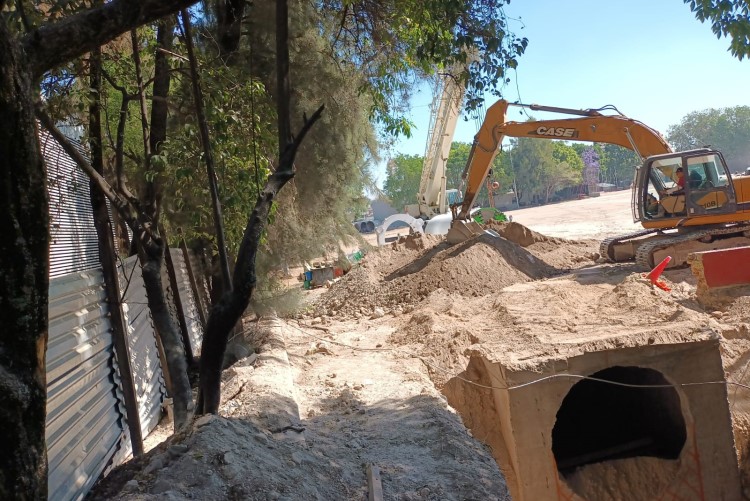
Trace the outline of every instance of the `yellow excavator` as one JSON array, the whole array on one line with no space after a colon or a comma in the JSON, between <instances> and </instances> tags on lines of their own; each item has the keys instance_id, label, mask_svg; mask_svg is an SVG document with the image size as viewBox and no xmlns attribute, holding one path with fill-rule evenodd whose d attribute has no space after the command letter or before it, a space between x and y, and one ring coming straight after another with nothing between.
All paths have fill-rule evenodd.
<instances>
[{"instance_id":1,"label":"yellow excavator","mask_svg":"<svg viewBox=\"0 0 750 501\"><path fill-rule=\"evenodd\" d=\"M453 219L447 238L450 243L461 242L485 231L471 220L471 211L504 137L522 137L616 144L633 150L643 161L636 169L632 197L633 220L642 224L645 230L604 240L601 244L601 255L615 262L633 260L644 267L651 268L668 254L673 257L670 267L683 266L690 252L750 245L750 176L732 176L721 153L709 148L675 152L658 132L638 121L619 114L606 115L600 110L582 110L536 105L512 104L502 99L491 106L475 139L462 177L466 186L463 201L451 205ZM574 118L520 122L506 121L508 106L525 107L535 111L551 112L578 116Z\"/></svg>"}]
</instances>

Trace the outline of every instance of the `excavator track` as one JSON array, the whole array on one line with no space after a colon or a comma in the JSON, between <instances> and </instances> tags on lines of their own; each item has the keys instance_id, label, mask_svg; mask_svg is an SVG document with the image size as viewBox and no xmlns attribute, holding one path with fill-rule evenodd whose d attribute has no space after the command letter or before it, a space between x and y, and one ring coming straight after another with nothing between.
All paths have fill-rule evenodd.
<instances>
[{"instance_id":1,"label":"excavator track","mask_svg":"<svg viewBox=\"0 0 750 501\"><path fill-rule=\"evenodd\" d=\"M703 229L697 228L693 231L672 235L665 235L661 238L647 241L640 245L636 251L635 260L638 265L644 268L651 269L656 265L654 257L655 253L661 250L681 244L701 239L707 237L714 237L735 234L741 234L750 231L750 224L745 226L719 227ZM679 267L687 264L684 262L679 262L671 263L670 268Z\"/></svg>"},{"instance_id":2,"label":"excavator track","mask_svg":"<svg viewBox=\"0 0 750 501\"><path fill-rule=\"evenodd\" d=\"M613 262L617 262L615 254L615 247L619 244L626 241L642 237L647 235L656 233L659 230L651 229L648 229L628 234L607 238L600 243L600 255Z\"/></svg>"}]
</instances>

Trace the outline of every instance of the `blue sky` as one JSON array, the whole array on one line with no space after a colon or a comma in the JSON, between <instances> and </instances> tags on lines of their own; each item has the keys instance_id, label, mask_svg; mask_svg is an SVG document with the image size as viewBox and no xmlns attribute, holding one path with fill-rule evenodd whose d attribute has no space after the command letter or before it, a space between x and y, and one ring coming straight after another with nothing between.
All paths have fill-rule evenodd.
<instances>
[{"instance_id":1,"label":"blue sky","mask_svg":"<svg viewBox=\"0 0 750 501\"><path fill-rule=\"evenodd\" d=\"M668 126L676 124L691 111L750 104L750 60L739 61L728 52L729 40L716 38L708 24L701 23L681 0L516 0L504 8L508 18L520 18L522 22L511 21L512 30L529 39L528 48L519 61L517 72L510 74L512 81L504 90L504 96L512 102L520 98L521 102L573 108L595 108L612 103L627 116L641 121L666 135ZM432 93L426 85L413 94L411 118L416 127L412 138L397 141L390 154L424 154ZM475 121L460 119L453 141L472 142L477 126ZM384 162L374 169L381 187L385 176ZM515 115L519 111L511 111L511 119L524 120L525 116ZM496 98L486 95L486 104L491 104ZM544 114L534 113L535 118L545 118Z\"/></svg>"}]
</instances>

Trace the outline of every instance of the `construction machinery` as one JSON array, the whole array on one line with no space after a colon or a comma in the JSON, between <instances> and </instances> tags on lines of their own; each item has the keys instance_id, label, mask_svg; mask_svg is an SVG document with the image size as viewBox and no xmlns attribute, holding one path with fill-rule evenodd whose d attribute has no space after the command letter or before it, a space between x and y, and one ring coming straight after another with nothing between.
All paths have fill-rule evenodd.
<instances>
[{"instance_id":1,"label":"construction machinery","mask_svg":"<svg viewBox=\"0 0 750 501\"><path fill-rule=\"evenodd\" d=\"M633 221L642 223L643 231L607 239L601 243L601 255L616 262L634 259L642 266L650 268L668 254L673 257L671 267L684 265L688 253L750 244L750 177L741 176L733 178L721 153L708 147L675 153L658 132L638 121L619 114L605 115L601 110L582 110L534 105L512 104L501 99L488 109L484 122L476 136L463 176L465 183L465 195L462 202L451 205L453 220L447 237L449 242L456 243L483 232L482 228L471 220L470 214L478 193L488 173L504 137L523 137L616 144L633 150L643 161L636 169L632 195ZM551 112L578 116L557 120L533 120L525 122L506 121L508 106L521 106L537 111ZM685 181L680 179L679 168Z\"/></svg>"},{"instance_id":2,"label":"construction machinery","mask_svg":"<svg viewBox=\"0 0 750 501\"><path fill-rule=\"evenodd\" d=\"M448 194L446 187L446 166L465 91L464 87L456 82L451 76L447 75L441 79L441 85L432 108L431 121L419 189L417 196L417 203L405 206L406 213L413 217L428 220L437 215L447 213L449 208ZM457 190L452 190L454 198ZM455 204L455 199L450 202Z\"/></svg>"},{"instance_id":3,"label":"construction machinery","mask_svg":"<svg viewBox=\"0 0 750 501\"><path fill-rule=\"evenodd\" d=\"M431 233L445 233L450 222L449 207L460 199L461 195L457 189L447 189L446 166L454 134L466 89L454 76L464 69L464 65L458 65L442 76L433 101L431 113L429 132L420 182L415 204L406 205L404 214L396 214L388 217L377 230L379 245L385 244L385 232L390 225L398 221L406 223L415 231ZM435 218L440 219L435 226L430 223ZM470 57L468 62L474 60ZM439 228L433 231L433 227Z\"/></svg>"}]
</instances>

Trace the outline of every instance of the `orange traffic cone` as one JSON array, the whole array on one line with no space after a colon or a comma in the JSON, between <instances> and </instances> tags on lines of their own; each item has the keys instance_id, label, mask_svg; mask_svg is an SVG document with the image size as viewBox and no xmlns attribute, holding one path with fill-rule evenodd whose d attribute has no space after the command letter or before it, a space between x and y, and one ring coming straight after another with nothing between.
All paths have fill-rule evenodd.
<instances>
[{"instance_id":1,"label":"orange traffic cone","mask_svg":"<svg viewBox=\"0 0 750 501\"><path fill-rule=\"evenodd\" d=\"M643 276L649 280L650 280L651 284L656 286L666 291L670 291L671 290L667 284L659 279L659 278L673 257L667 256L664 260L659 263L652 271Z\"/></svg>"}]
</instances>

